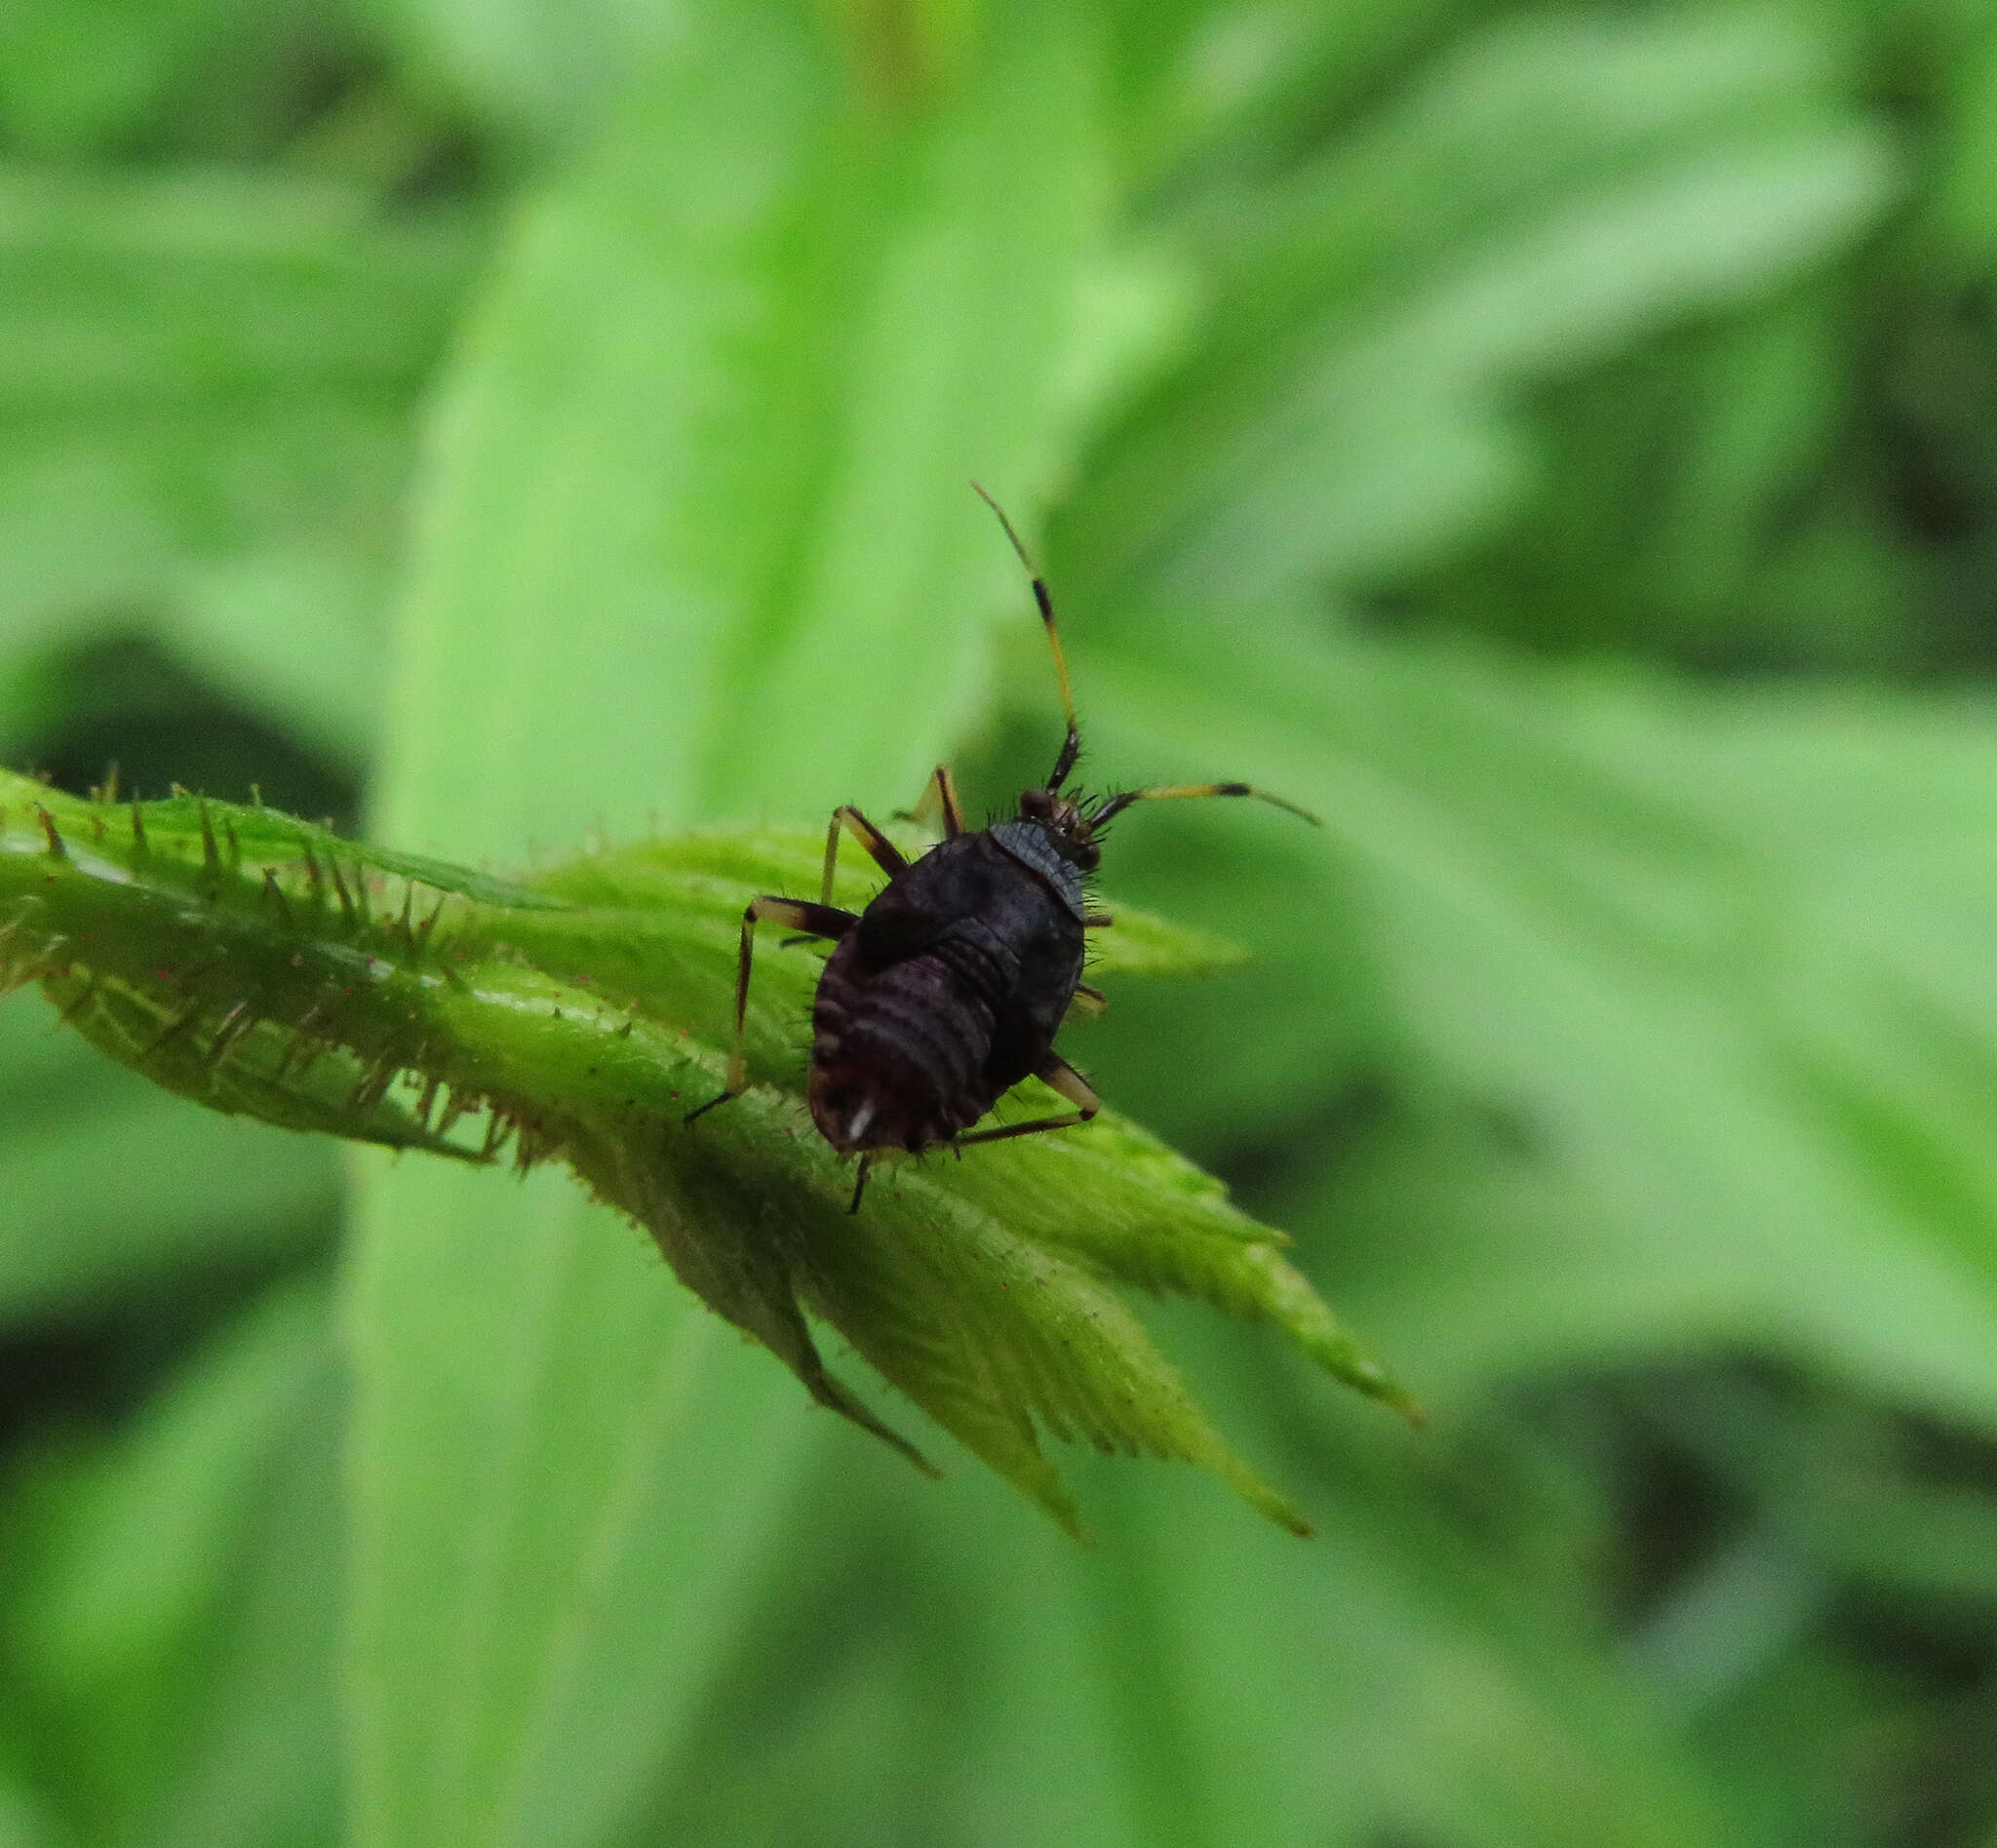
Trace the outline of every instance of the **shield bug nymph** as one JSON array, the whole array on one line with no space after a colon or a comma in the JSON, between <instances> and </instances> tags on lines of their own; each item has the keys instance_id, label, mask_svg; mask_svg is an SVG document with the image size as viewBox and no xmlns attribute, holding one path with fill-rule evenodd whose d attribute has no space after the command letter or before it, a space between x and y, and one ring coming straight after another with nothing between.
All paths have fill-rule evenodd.
<instances>
[{"instance_id":1,"label":"shield bug nymph","mask_svg":"<svg viewBox=\"0 0 1997 1848\"><path fill-rule=\"evenodd\" d=\"M1077 1125L1097 1115L1101 1100L1080 1074L1053 1049L1054 1037L1073 1007L1102 1005L1102 996L1081 982L1085 931L1112 924L1086 903L1086 881L1099 867L1103 830L1139 801L1255 796L1315 824L1315 817L1284 800L1236 781L1149 788L1086 798L1066 789L1081 749L1070 678L1048 589L1002 508L979 487L1029 575L1053 660L1066 721L1066 735L1045 785L1023 791L1014 816L979 830L966 829L951 770L937 767L917 812L939 811L945 839L912 862L854 806L841 806L831 818L818 903L766 893L754 898L744 912L737 973L733 1044L724 1092L688 1114L687 1122L747 1088L744 1031L756 927L762 920L835 943L816 989L807 1102L816 1127L835 1150L860 1158L851 1208L857 1212L873 1152L952 1149ZM849 832L888 877L888 884L860 915L830 904L842 834ZM1036 1075L1075 1107L1068 1113L975 1131L972 1127L1007 1090Z\"/></svg>"}]
</instances>

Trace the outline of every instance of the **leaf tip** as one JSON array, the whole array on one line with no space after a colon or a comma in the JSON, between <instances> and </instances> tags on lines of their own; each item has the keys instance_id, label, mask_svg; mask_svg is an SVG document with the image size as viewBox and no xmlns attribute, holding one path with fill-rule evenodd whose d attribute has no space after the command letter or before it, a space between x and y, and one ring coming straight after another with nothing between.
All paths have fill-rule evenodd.
<instances>
[{"instance_id":1,"label":"leaf tip","mask_svg":"<svg viewBox=\"0 0 1997 1848\"><path fill-rule=\"evenodd\" d=\"M1414 1430L1426 1430L1429 1422L1425 1409L1409 1391L1392 1378L1377 1361L1363 1356L1352 1358L1341 1372L1341 1377L1364 1395L1399 1413Z\"/></svg>"}]
</instances>

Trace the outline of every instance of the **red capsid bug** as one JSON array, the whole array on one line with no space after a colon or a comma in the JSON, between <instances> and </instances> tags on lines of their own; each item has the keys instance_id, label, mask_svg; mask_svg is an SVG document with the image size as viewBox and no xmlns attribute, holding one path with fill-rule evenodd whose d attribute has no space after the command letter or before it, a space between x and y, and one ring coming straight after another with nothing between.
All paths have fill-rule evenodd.
<instances>
[{"instance_id":1,"label":"red capsid bug","mask_svg":"<svg viewBox=\"0 0 1997 1848\"><path fill-rule=\"evenodd\" d=\"M1016 815L980 830L966 829L952 772L938 766L916 814L939 811L945 839L912 862L854 806L837 808L829 826L819 902L769 894L752 898L743 915L737 974L733 1042L724 1092L686 1115L687 1123L747 1088L744 1034L756 927L763 920L836 944L816 986L807 1103L816 1127L836 1151L861 1158L850 1210L858 1211L873 1152L952 1149L1080 1125L1098 1114L1102 1102L1081 1074L1052 1048L1056 1034L1073 1007L1101 1007L1104 997L1081 982L1086 932L1113 922L1086 902L1086 881L1100 866L1102 830L1118 814L1141 801L1255 796L1317 825L1316 817L1285 800L1237 781L1156 787L1085 798L1065 789L1082 748L1070 678L1049 590L1001 506L976 483L1029 575L1052 656L1066 721L1065 737L1045 785L1022 792ZM830 904L842 833L851 833L889 882L860 915ZM1006 1091L1032 1074L1075 1106L1067 1113L981 1130L971 1128Z\"/></svg>"}]
</instances>

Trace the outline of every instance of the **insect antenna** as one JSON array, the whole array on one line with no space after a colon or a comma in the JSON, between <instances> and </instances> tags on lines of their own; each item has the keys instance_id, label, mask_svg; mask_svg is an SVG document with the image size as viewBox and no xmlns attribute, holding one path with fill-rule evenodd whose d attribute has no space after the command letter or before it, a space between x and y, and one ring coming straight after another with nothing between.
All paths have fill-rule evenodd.
<instances>
[{"instance_id":1,"label":"insect antenna","mask_svg":"<svg viewBox=\"0 0 1997 1848\"><path fill-rule=\"evenodd\" d=\"M1318 817L1301 806L1270 792L1239 782L1216 782L1195 785L1161 787L1116 793L1104 799L1090 816L1092 829L1099 832L1109 821L1134 804L1145 801L1221 797L1248 797L1264 801L1299 817L1314 826L1322 826Z\"/></svg>"},{"instance_id":2,"label":"insect antenna","mask_svg":"<svg viewBox=\"0 0 1997 1848\"><path fill-rule=\"evenodd\" d=\"M1027 572L1053 657L1067 727L1064 741L1045 788L1058 792L1074 767L1080 752L1080 737L1069 671L1048 586L1002 507L983 486L974 481L970 485L998 518L1011 545Z\"/></svg>"}]
</instances>

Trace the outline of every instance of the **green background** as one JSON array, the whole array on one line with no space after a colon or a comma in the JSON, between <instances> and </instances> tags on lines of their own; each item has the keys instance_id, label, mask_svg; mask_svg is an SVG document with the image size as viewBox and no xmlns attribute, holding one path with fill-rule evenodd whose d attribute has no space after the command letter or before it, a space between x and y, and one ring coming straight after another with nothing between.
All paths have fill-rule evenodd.
<instances>
[{"instance_id":1,"label":"green background","mask_svg":"<svg viewBox=\"0 0 1997 1848\"><path fill-rule=\"evenodd\" d=\"M1113 887L1255 952L1199 983L1129 983L1067 1044L1113 1101L1222 1172L1430 1409L1421 1436L1207 1315L1146 1310L1226 1427L1320 1527L1299 1544L1188 1471L1081 1460L1086 1552L935 1435L941 1485L830 1418L675 1286L642 1238L547 1172L520 1184L207 1118L56 1035L32 995L0 1013L0 1844L1284 1843L1423 1848L1997 1843L1997 16L1969 0L1524 8L1424 0L20 0L0 15L0 757L64 782L249 796L495 869L648 827L902 806L946 755L979 814L1046 770L1059 712L1018 569L965 481L985 481L1034 533L1062 606L1097 786L1239 775L1321 811L1323 833L1228 804L1135 811L1115 832Z\"/></svg>"}]
</instances>

